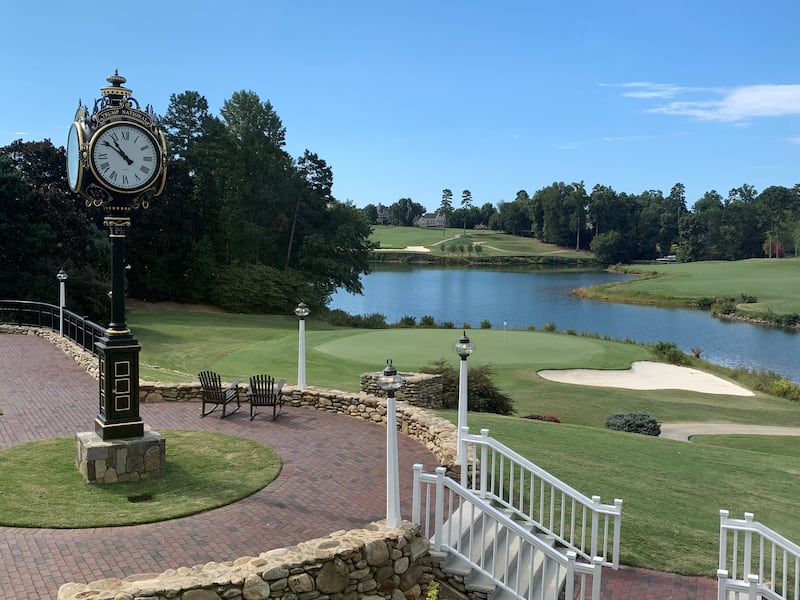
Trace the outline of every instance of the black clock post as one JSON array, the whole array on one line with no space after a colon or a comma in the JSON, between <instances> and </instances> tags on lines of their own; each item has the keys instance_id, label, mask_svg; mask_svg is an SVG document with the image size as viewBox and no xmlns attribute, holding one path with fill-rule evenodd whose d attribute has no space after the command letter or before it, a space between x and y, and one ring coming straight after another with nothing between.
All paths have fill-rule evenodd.
<instances>
[{"instance_id":1,"label":"black clock post","mask_svg":"<svg viewBox=\"0 0 800 600\"><path fill-rule=\"evenodd\" d=\"M132 210L141 207L146 208L152 198L162 193L166 177L166 144L152 108L141 110L131 91L122 86L127 80L117 73L106 79L111 85L101 88L101 98L95 101L93 112L80 104L69 134L67 148L67 168L70 188L85 198L87 206L103 207L104 225L108 228L112 254L111 319L103 337L96 343L99 359L99 404L93 432L78 433L78 467L89 482L109 483L147 478L163 471L165 464L165 442L159 434L145 430L139 409L139 355L141 347L126 324L124 248Z\"/></svg>"}]
</instances>

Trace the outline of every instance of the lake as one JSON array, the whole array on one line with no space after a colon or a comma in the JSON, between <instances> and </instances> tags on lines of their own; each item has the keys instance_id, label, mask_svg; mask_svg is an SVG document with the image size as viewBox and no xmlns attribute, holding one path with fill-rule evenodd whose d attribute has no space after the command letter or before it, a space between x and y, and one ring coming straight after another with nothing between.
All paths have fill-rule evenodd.
<instances>
[{"instance_id":1,"label":"lake","mask_svg":"<svg viewBox=\"0 0 800 600\"><path fill-rule=\"evenodd\" d=\"M652 343L661 341L674 342L683 352L690 353L692 347L703 348L702 358L710 362L730 367L744 366L757 371L771 370L800 385L800 333L716 319L706 311L620 304L580 299L571 295L572 289L624 279L630 276L597 272L564 272L446 268L381 265L362 279L365 294L357 296L343 292L334 295L330 307L358 315L382 313L391 324L406 316L432 316L437 323L449 321L459 328L466 323L477 329L483 321L490 321L492 328L524 329L533 326L539 329L552 322L560 331L569 329L618 339Z\"/></svg>"}]
</instances>

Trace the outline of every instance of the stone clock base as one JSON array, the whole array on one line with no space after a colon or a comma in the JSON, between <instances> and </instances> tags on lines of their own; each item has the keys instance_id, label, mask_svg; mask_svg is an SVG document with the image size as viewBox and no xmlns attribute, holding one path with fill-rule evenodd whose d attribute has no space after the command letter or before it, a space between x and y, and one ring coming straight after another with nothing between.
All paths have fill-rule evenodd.
<instances>
[{"instance_id":1,"label":"stone clock base","mask_svg":"<svg viewBox=\"0 0 800 600\"><path fill-rule=\"evenodd\" d=\"M157 477L165 474L166 464L166 439L156 431L145 431L142 437L108 440L104 440L95 432L78 432L75 437L76 465L78 469L88 483L107 484L126 481L135 481Z\"/></svg>"}]
</instances>

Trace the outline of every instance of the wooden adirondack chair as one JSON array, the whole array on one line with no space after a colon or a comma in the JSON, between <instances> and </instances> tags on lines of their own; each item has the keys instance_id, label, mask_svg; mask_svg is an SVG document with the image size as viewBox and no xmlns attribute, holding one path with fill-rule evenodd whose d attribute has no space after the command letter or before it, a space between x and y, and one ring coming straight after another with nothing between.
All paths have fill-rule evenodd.
<instances>
[{"instance_id":1,"label":"wooden adirondack chair","mask_svg":"<svg viewBox=\"0 0 800 600\"><path fill-rule=\"evenodd\" d=\"M281 412L283 403L282 394L282 388L285 383L283 379L276 383L274 378L268 375L261 374L250 377L249 399L250 405L250 417L251 421L255 417L258 407L272 407L272 419L274 420Z\"/></svg>"},{"instance_id":2,"label":"wooden adirondack chair","mask_svg":"<svg viewBox=\"0 0 800 600\"><path fill-rule=\"evenodd\" d=\"M222 405L222 412L219 418L224 418L238 411L240 407L240 402L238 386L242 379L238 379L227 386L223 386L219 374L211 371L201 371L198 376L201 384L201 395L202 399L201 418L212 412L220 405ZM235 402L237 407L234 410L227 412L228 403ZM206 404L213 404L213 408L206 412Z\"/></svg>"}]
</instances>

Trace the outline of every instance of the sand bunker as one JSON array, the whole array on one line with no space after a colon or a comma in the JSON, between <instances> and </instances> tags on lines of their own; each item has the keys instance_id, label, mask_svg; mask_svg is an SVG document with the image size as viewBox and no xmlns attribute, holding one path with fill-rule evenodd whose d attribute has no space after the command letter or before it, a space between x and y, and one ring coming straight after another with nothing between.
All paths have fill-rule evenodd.
<instances>
[{"instance_id":1,"label":"sand bunker","mask_svg":"<svg viewBox=\"0 0 800 600\"><path fill-rule=\"evenodd\" d=\"M713 394L744 396L754 396L753 392L716 376L691 368L655 362L640 361L634 362L629 370L593 370L585 369L545 370L539 371L538 375L545 379L556 382L590 386L642 390L677 389Z\"/></svg>"}]
</instances>

